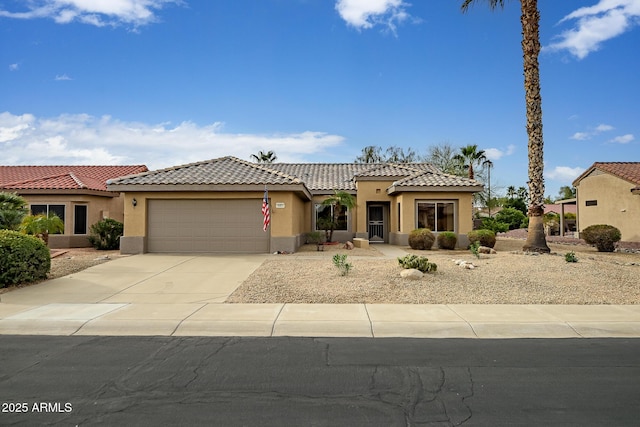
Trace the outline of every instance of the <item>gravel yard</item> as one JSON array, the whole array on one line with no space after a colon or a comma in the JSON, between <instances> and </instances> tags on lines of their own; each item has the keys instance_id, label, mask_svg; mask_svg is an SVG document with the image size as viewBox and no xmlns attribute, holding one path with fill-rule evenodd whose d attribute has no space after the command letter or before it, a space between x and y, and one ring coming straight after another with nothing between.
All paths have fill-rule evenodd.
<instances>
[{"instance_id":1,"label":"gravel yard","mask_svg":"<svg viewBox=\"0 0 640 427\"><path fill-rule=\"evenodd\" d=\"M307 247L294 255L278 255L268 260L243 283L228 299L228 303L387 303L410 304L640 304L640 254L612 253L599 253L589 246L549 244L555 255L528 255L513 252L522 249L523 240L500 238L496 245L497 255L482 255L478 260L467 250L449 251L440 250L413 251L406 247L407 252L425 256L438 265L438 272L426 274L421 280L413 281L399 278L400 268L396 260L380 259L374 245L370 251L357 253L334 247L319 253L314 248ZM347 276L341 276L331 262L331 254L347 253L354 267ZM462 259L473 263L477 268L469 270L457 266L452 259ZM566 263L564 253L574 250L579 261L575 263Z\"/></svg>"}]
</instances>

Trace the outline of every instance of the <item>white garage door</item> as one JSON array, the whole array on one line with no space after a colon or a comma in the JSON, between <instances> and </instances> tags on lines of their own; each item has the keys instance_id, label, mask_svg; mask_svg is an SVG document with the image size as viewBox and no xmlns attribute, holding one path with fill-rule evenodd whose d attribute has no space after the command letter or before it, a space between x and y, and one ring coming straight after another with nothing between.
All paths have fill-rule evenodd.
<instances>
[{"instance_id":1,"label":"white garage door","mask_svg":"<svg viewBox=\"0 0 640 427\"><path fill-rule=\"evenodd\" d=\"M262 230L262 215L261 211L262 199L226 199L224 200L148 200L148 252L172 252L176 253L197 252L258 253L269 253L269 233Z\"/></svg>"}]
</instances>

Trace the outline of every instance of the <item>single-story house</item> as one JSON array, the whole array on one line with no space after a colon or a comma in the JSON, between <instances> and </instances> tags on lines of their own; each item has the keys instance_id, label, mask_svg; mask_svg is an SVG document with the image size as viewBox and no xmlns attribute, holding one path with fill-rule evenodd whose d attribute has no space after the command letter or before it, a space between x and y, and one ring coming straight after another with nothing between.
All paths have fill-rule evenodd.
<instances>
[{"instance_id":1,"label":"single-story house","mask_svg":"<svg viewBox=\"0 0 640 427\"><path fill-rule=\"evenodd\" d=\"M348 192L356 198L356 208L339 211L339 225L333 240L345 241L356 237L378 242L407 245L409 231L421 227L430 228L435 232L452 231L458 234L461 246L468 244L467 233L472 230L473 193L482 191L483 186L474 180L446 174L428 163L394 164L321 163L271 164L252 163L233 157L224 157L211 160L142 173L109 181L107 187L111 192L123 192L125 197L124 212L125 233L121 240L121 251L128 254L151 252L214 252L265 253L278 251L295 252L305 241L306 233L321 229L321 219L332 215L332 206L323 206L321 202L338 190ZM268 192L271 221L267 231L263 230L262 204L266 188Z\"/></svg>"},{"instance_id":2,"label":"single-story house","mask_svg":"<svg viewBox=\"0 0 640 427\"><path fill-rule=\"evenodd\" d=\"M573 184L577 191L577 212L578 230L582 231L589 226L597 224L608 224L616 227L621 231L622 241L635 242L640 242L640 162L596 162L575 180Z\"/></svg>"},{"instance_id":3,"label":"single-story house","mask_svg":"<svg viewBox=\"0 0 640 427\"><path fill-rule=\"evenodd\" d=\"M129 166L0 166L0 191L16 193L27 200L32 214L47 214L54 213L63 220L65 227L63 234L49 235L49 247L54 248L85 247L90 245L88 239L89 227L103 218L112 218L122 222L124 218L124 198L119 193L107 190L106 184L107 180L127 175L140 173L149 170L143 165L131 165Z\"/></svg>"}]
</instances>

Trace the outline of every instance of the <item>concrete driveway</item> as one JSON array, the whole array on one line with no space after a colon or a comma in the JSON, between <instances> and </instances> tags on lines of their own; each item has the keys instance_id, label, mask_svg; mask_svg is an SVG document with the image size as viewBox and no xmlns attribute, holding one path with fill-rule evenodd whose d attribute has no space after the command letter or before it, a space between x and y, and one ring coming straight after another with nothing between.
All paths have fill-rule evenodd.
<instances>
[{"instance_id":1,"label":"concrete driveway","mask_svg":"<svg viewBox=\"0 0 640 427\"><path fill-rule=\"evenodd\" d=\"M117 259L74 274L0 295L0 334L43 335L64 335L211 336L282 336L361 337L468 338L570 338L593 337L640 337L640 306L535 305L387 304L222 304L237 287L271 255L168 255L146 254ZM380 245L379 249L385 257L394 258L402 251L389 245Z\"/></svg>"}]
</instances>

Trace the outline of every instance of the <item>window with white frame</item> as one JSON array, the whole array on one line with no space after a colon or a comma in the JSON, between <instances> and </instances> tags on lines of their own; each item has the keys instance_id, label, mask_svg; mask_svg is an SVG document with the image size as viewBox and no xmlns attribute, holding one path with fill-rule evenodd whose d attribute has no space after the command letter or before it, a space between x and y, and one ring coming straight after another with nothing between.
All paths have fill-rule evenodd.
<instances>
[{"instance_id":1,"label":"window with white frame","mask_svg":"<svg viewBox=\"0 0 640 427\"><path fill-rule=\"evenodd\" d=\"M427 228L435 232L451 231L455 233L455 211L456 203L453 201L419 201L417 204L417 224L418 228Z\"/></svg>"},{"instance_id":2,"label":"window with white frame","mask_svg":"<svg viewBox=\"0 0 640 427\"><path fill-rule=\"evenodd\" d=\"M332 221L334 217L334 211L336 207L332 205L315 204L315 226L316 230L324 230L325 223ZM347 230L347 208L344 206L340 206L339 209L335 230Z\"/></svg>"}]
</instances>

